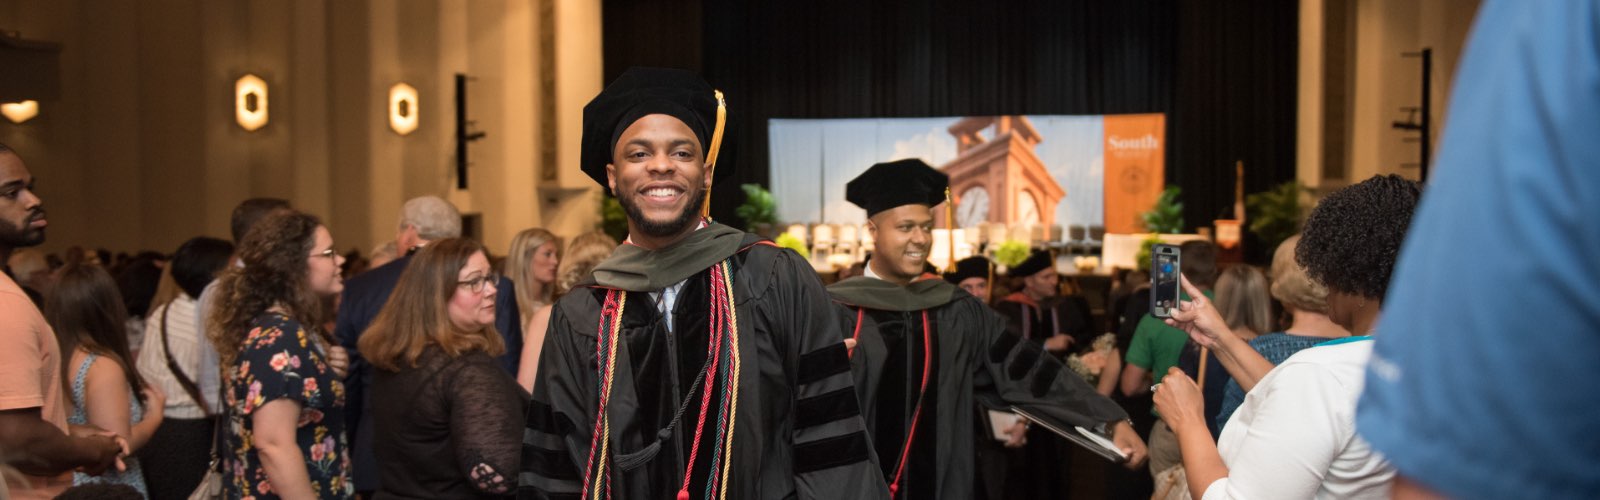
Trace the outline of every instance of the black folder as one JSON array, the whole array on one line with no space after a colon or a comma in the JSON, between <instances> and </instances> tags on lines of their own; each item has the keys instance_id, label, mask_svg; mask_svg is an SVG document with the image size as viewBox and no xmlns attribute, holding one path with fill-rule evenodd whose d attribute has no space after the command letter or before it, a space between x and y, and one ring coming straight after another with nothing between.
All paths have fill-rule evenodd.
<instances>
[{"instance_id":1,"label":"black folder","mask_svg":"<svg viewBox=\"0 0 1600 500\"><path fill-rule=\"evenodd\" d=\"M1121 450L1114 445L1110 439L1091 430L1076 426L1069 429L1063 429L1021 408L1013 406L1010 410L1019 416L1045 428L1067 440L1096 454L1114 463L1122 464L1128 461L1128 457L1123 454Z\"/></svg>"}]
</instances>

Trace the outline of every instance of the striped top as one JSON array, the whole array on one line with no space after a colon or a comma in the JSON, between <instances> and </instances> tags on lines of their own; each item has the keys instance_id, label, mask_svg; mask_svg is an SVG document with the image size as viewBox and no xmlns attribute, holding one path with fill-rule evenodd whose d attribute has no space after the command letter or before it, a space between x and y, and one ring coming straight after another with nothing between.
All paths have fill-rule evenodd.
<instances>
[{"instance_id":1,"label":"striped top","mask_svg":"<svg viewBox=\"0 0 1600 500\"><path fill-rule=\"evenodd\" d=\"M184 293L174 300L154 310L146 319L145 333L138 356L137 367L146 382L160 389L167 397L164 414L166 418L187 419L198 419L206 417L206 413L189 395L168 367L166 354L162 348L161 317L166 316L168 345L177 365L191 381L202 387L200 361L203 351L211 346L197 325L196 300Z\"/></svg>"}]
</instances>

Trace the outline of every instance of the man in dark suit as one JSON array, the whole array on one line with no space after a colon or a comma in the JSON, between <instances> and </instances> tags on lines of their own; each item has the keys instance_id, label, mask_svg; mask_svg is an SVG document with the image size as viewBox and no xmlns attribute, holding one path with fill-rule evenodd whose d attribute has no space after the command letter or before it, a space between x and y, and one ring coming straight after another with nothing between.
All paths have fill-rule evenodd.
<instances>
[{"instance_id":1,"label":"man in dark suit","mask_svg":"<svg viewBox=\"0 0 1600 500\"><path fill-rule=\"evenodd\" d=\"M434 195L410 199L403 205L395 246L403 256L382 266L367 271L346 281L335 324L335 333L350 354L350 367L346 382L347 409L346 419L352 451L352 479L357 491L368 497L377 489L379 474L373 447L373 430L367 391L371 381L372 368L359 353L356 343L387 301L415 252L432 241L461 236L461 218L457 208ZM507 351L498 361L515 377L523 342L519 314L511 281L503 276L497 285L496 326L503 338Z\"/></svg>"}]
</instances>

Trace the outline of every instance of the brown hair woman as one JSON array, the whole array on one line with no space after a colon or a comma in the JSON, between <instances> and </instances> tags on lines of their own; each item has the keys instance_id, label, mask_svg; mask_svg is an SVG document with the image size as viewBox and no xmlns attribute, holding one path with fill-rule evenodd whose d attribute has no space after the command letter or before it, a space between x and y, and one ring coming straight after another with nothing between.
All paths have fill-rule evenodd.
<instances>
[{"instance_id":1,"label":"brown hair woman","mask_svg":"<svg viewBox=\"0 0 1600 500\"><path fill-rule=\"evenodd\" d=\"M493 271L482 245L470 239L438 240L423 248L406 268L390 298L357 346L374 367L371 397L376 438L374 446L380 473L380 488L373 498L465 498L506 496L513 491L520 464L521 440L527 396L494 359L506 349L494 326L498 276Z\"/></svg>"}]
</instances>

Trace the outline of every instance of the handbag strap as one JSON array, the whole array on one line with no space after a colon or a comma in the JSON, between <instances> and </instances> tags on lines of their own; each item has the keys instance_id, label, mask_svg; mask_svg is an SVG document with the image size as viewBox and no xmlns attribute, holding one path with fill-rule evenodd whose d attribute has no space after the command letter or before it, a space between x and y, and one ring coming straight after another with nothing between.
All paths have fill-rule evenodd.
<instances>
[{"instance_id":1,"label":"handbag strap","mask_svg":"<svg viewBox=\"0 0 1600 500\"><path fill-rule=\"evenodd\" d=\"M185 374L172 355L168 339L168 314L172 303L168 303L162 310L160 325L161 325L161 341L166 360L166 365L187 394L203 412L209 415L210 411L205 401L200 395L200 391L196 383Z\"/></svg>"}]
</instances>

